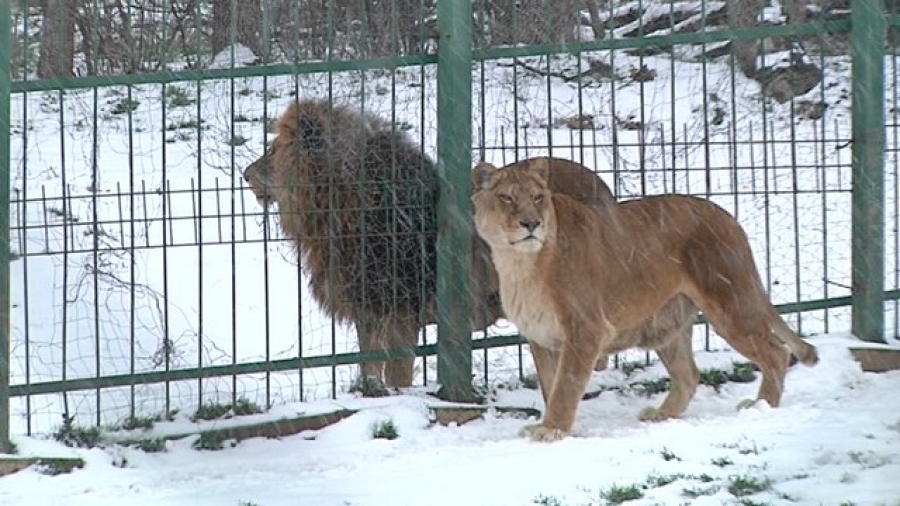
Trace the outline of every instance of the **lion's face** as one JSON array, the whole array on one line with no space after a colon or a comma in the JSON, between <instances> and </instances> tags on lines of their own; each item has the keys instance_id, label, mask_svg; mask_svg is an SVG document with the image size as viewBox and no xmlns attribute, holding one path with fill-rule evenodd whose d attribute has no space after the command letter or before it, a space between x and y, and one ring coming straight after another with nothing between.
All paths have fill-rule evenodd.
<instances>
[{"instance_id":1,"label":"lion's face","mask_svg":"<svg viewBox=\"0 0 900 506\"><path fill-rule=\"evenodd\" d=\"M272 177L272 162L274 155L275 142L266 153L247 167L243 173L244 180L248 183L250 188L257 200L263 207L267 207L273 203L276 199Z\"/></svg>"},{"instance_id":2,"label":"lion's face","mask_svg":"<svg viewBox=\"0 0 900 506\"><path fill-rule=\"evenodd\" d=\"M473 170L473 186L476 191L473 200L475 211L475 224L478 232L492 248L503 247L510 247L520 252L531 253L539 251L547 240L552 226L553 217L550 191L547 184L548 168L545 164L520 168L498 169L491 164L481 163Z\"/></svg>"}]
</instances>

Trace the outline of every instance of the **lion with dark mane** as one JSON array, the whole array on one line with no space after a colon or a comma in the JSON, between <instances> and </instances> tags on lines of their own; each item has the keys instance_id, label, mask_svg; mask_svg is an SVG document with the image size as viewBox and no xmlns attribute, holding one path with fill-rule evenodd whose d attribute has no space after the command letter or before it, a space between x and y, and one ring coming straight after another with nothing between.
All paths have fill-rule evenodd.
<instances>
[{"instance_id":1,"label":"lion with dark mane","mask_svg":"<svg viewBox=\"0 0 900 506\"><path fill-rule=\"evenodd\" d=\"M281 228L296 249L309 281L313 297L329 316L342 323L352 323L356 327L361 351L406 350L405 356L384 362L364 362L361 380L402 388L412 384L414 362L410 350L416 345L419 328L436 321L437 209L439 194L436 166L420 148L388 123L345 106L317 100L304 100L291 105L278 120L276 134L263 157L249 165L243 174L258 201L265 207L277 202ZM588 168L570 161L553 158L531 158L510 166L546 165L549 172L548 184L556 192L568 195L587 205L602 208L616 203L608 187ZM473 327L484 328L503 316L499 295L499 282L486 244L474 233L471 284L473 296ZM678 335L687 340L698 310L687 298L677 298L632 332L660 336ZM598 368L605 366L606 356L597 360Z\"/></svg>"}]
</instances>

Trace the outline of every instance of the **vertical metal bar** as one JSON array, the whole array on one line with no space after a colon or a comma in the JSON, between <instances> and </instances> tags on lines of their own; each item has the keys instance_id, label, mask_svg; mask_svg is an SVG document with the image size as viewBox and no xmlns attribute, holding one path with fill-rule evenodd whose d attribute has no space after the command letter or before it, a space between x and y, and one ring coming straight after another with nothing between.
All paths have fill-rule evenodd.
<instances>
[{"instance_id":1,"label":"vertical metal bar","mask_svg":"<svg viewBox=\"0 0 900 506\"><path fill-rule=\"evenodd\" d=\"M204 257L204 218L203 195L204 191L203 148L203 136L201 118L203 118L202 101L202 92L203 84L202 80L197 80L195 89L196 135L197 160L196 167L196 191L191 193L195 196L195 234L197 250L197 284L198 288L197 303L197 367L202 370L204 366L203 361L203 356L205 341L205 320L204 293L205 271L203 263ZM202 374L197 377L197 408L200 409L204 403L203 391L204 385ZM197 2L195 26L199 32L201 28L201 20L203 19L201 2Z\"/></svg>"},{"instance_id":2,"label":"vertical metal bar","mask_svg":"<svg viewBox=\"0 0 900 506\"><path fill-rule=\"evenodd\" d=\"M885 139L884 120L884 46L886 27L882 0L857 0L851 4L852 111L852 316L852 334L865 341L884 342L884 156Z\"/></svg>"},{"instance_id":3,"label":"vertical metal bar","mask_svg":"<svg viewBox=\"0 0 900 506\"><path fill-rule=\"evenodd\" d=\"M0 34L8 39L0 44L0 453L7 453L11 451L10 434L10 346L9 309L10 305L9 292L10 279L9 274L10 251L9 244L9 204L10 182L10 136L11 106L10 102L11 80L11 48L12 38L10 1L0 0Z\"/></svg>"},{"instance_id":4,"label":"vertical metal bar","mask_svg":"<svg viewBox=\"0 0 900 506\"><path fill-rule=\"evenodd\" d=\"M22 238L20 254L22 262L23 304L24 341L25 365L25 384L31 384L31 337L29 333L31 308L29 294L29 269L28 242L23 231L20 235ZM28 214L29 194L27 184L22 184L20 199L21 204L20 213L20 226L24 232ZM28 170L28 164L27 147L29 143L28 129L22 129L22 144L24 148L22 152L22 171L23 177L27 178ZM25 398L26 428L26 435L32 435L32 397L29 393ZM25 125L29 124L29 111L27 95L23 93L22 108L22 121ZM28 51L24 51L21 72L22 80L27 80L27 70L29 66ZM23 19L24 26L29 26L29 1L25 0L23 7L24 14ZM29 47L30 39L27 29L23 35L23 47ZM11 158L0 155L0 161ZM9 136L1 136L3 139Z\"/></svg>"},{"instance_id":5,"label":"vertical metal bar","mask_svg":"<svg viewBox=\"0 0 900 506\"><path fill-rule=\"evenodd\" d=\"M163 303L162 310L163 329L162 346L165 372L171 370L169 346L170 344L169 283L168 254L170 242L168 234L171 230L171 194L168 179L167 167L168 163L166 134L163 130L161 137L161 156L160 160L161 170L160 186L161 190L161 213L162 233L161 242L162 296ZM167 106L166 85L161 85L160 120L164 125L167 117ZM165 417L171 412L171 382L167 380L164 385L165 393ZM166 41L168 23L168 6L167 1L163 0L163 36Z\"/></svg>"},{"instance_id":6,"label":"vertical metal bar","mask_svg":"<svg viewBox=\"0 0 900 506\"><path fill-rule=\"evenodd\" d=\"M438 210L437 270L438 308L438 379L441 385L438 395L445 400L474 401L474 391L471 381L472 364L471 347L471 299L468 275L457 275L469 272L471 259L472 209L471 199L472 25L472 2L460 2L456 0L438 0L438 24L440 36L438 51L438 167L440 187L440 200Z\"/></svg>"}]
</instances>

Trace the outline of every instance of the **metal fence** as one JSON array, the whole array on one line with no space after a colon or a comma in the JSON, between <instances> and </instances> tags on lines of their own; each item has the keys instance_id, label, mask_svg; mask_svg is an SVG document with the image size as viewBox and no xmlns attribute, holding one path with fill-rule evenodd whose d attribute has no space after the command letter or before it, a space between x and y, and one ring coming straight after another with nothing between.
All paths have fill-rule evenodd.
<instances>
[{"instance_id":1,"label":"metal fence","mask_svg":"<svg viewBox=\"0 0 900 506\"><path fill-rule=\"evenodd\" d=\"M437 215L437 321L418 335L416 385L442 384L446 398L470 399L473 386L516 382L532 368L518 335L506 324L471 334L468 270L470 167L480 158L500 164L543 154L573 159L595 169L620 198L671 192L702 195L732 211L747 230L769 294L801 335L847 331L876 342L900 329L900 211L897 2L854 1L851 9L815 2L782 2L782 9L761 2L587 1L394 0L390 2L160 1L134 5L119 2L59 0L38 5L0 0L0 33L10 33L11 44L0 44L0 172L8 184L0 194L1 241L0 303L0 451L13 434L50 432L66 417L86 424L115 425L132 418L246 399L261 406L343 395L356 376L356 363L387 355L358 352L357 328L327 317L317 305L291 243L281 232L277 214L262 209L241 177L241 170L264 154L274 121L291 103L313 97L383 120L392 134L401 133L433 160L441 197ZM694 336L709 349L724 346L709 328L699 323Z\"/></svg>"}]
</instances>

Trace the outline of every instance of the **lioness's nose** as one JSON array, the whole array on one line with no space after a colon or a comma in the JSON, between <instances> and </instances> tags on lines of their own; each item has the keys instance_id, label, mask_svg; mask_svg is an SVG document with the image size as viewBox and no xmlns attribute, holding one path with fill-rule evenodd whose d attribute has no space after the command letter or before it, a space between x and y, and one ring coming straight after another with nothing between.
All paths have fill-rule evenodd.
<instances>
[{"instance_id":1,"label":"lioness's nose","mask_svg":"<svg viewBox=\"0 0 900 506\"><path fill-rule=\"evenodd\" d=\"M246 182L250 183L249 170L245 170L243 173L243 178Z\"/></svg>"},{"instance_id":2,"label":"lioness's nose","mask_svg":"<svg viewBox=\"0 0 900 506\"><path fill-rule=\"evenodd\" d=\"M539 220L533 219L520 220L520 225L525 228L531 233L541 224Z\"/></svg>"}]
</instances>

